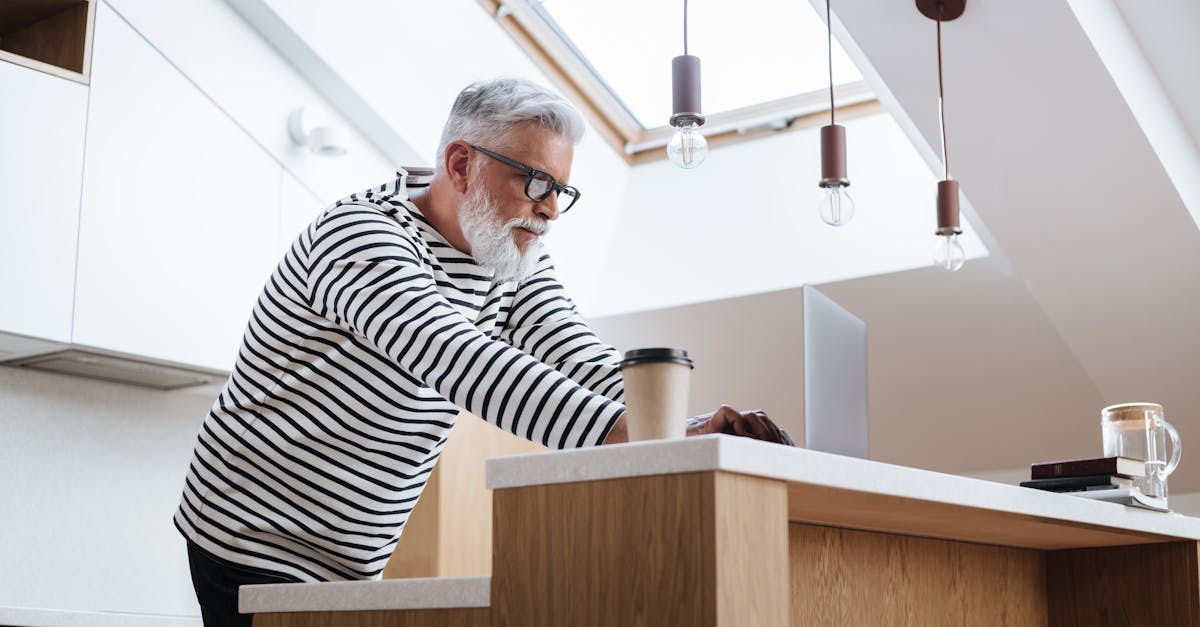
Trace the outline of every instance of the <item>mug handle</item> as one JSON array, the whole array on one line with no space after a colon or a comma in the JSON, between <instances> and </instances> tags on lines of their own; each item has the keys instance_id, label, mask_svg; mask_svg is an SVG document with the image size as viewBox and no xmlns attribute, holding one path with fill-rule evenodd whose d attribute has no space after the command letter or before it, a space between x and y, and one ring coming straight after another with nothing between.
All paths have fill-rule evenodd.
<instances>
[{"instance_id":1,"label":"mug handle","mask_svg":"<svg viewBox=\"0 0 1200 627\"><path fill-rule=\"evenodd\" d=\"M1180 462L1181 452L1181 447L1180 438L1175 428L1170 423L1163 421L1164 426L1170 438L1171 442L1172 453L1164 474L1169 475L1174 471Z\"/></svg>"}]
</instances>

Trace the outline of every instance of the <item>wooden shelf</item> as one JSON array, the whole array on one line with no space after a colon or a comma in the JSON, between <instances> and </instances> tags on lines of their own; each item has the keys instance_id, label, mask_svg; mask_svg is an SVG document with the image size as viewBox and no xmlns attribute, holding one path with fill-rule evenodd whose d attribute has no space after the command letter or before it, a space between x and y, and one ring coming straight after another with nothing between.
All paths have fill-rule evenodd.
<instances>
[{"instance_id":1,"label":"wooden shelf","mask_svg":"<svg viewBox=\"0 0 1200 627\"><path fill-rule=\"evenodd\" d=\"M0 60L6 61L86 84L89 80L92 36L95 10L95 0L4 0L0 5Z\"/></svg>"}]
</instances>

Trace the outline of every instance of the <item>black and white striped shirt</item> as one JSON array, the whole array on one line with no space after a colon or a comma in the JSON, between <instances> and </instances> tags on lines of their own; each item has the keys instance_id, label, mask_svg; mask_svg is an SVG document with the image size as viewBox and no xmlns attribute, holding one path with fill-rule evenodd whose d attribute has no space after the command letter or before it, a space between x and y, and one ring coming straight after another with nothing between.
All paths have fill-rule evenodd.
<instances>
[{"instance_id":1,"label":"black and white striped shirt","mask_svg":"<svg viewBox=\"0 0 1200 627\"><path fill-rule=\"evenodd\" d=\"M342 200L322 213L297 239L267 282L252 313L233 372L202 425L174 523L187 538L216 557L308 581L378 578L427 480L461 407L514 434L557 448L599 445L624 411L618 352L594 336L557 280L548 256L542 255L536 272L523 282L492 283L492 272L452 247L407 199L404 175L394 182Z\"/></svg>"}]
</instances>

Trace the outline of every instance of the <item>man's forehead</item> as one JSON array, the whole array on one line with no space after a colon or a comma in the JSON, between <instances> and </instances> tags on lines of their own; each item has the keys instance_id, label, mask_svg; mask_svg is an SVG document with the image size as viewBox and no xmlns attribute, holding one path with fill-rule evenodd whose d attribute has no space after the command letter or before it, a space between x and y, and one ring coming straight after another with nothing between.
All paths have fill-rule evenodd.
<instances>
[{"instance_id":1,"label":"man's forehead","mask_svg":"<svg viewBox=\"0 0 1200 627\"><path fill-rule=\"evenodd\" d=\"M573 157L574 146L571 139L559 133L537 127L520 127L511 134L508 139L507 156L534 168L548 172L559 181L565 181L570 173Z\"/></svg>"}]
</instances>

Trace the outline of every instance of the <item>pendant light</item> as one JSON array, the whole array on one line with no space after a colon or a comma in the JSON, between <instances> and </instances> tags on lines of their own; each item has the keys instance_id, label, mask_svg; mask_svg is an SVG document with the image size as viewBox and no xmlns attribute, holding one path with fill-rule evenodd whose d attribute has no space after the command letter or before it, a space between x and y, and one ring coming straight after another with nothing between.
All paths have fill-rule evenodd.
<instances>
[{"instance_id":1,"label":"pendant light","mask_svg":"<svg viewBox=\"0 0 1200 627\"><path fill-rule=\"evenodd\" d=\"M830 124L822 127L820 132L821 148L822 176L818 185L823 191L818 209L821 220L832 226L841 226L850 221L854 215L855 205L848 191L850 182L847 176L845 127L835 123L834 89L832 59L832 37L830 0L826 0L827 44L829 74Z\"/></svg>"},{"instance_id":2,"label":"pendant light","mask_svg":"<svg viewBox=\"0 0 1200 627\"><path fill-rule=\"evenodd\" d=\"M705 159L708 149L707 141L698 129L704 124L705 119L701 112L700 71L700 61L698 57L688 54L687 25L688 1L684 0L684 27L683 32L684 54L673 58L672 65L673 111L669 124L676 129L667 146L668 157L676 165L685 169L691 169L700 165Z\"/></svg>"},{"instance_id":3,"label":"pendant light","mask_svg":"<svg viewBox=\"0 0 1200 627\"><path fill-rule=\"evenodd\" d=\"M959 223L959 189L958 182L950 178L944 112L944 94L941 40L941 26L943 21L952 21L964 13L966 0L916 0L916 5L923 15L935 21L937 25L938 84L939 94L938 102L944 173L944 178L938 183L937 204L937 225L933 258L935 265L949 272L958 271L965 264L965 253L958 237L962 232Z\"/></svg>"}]
</instances>

